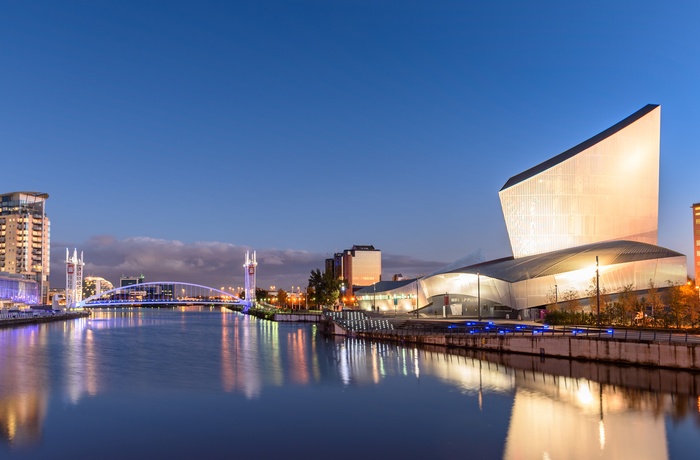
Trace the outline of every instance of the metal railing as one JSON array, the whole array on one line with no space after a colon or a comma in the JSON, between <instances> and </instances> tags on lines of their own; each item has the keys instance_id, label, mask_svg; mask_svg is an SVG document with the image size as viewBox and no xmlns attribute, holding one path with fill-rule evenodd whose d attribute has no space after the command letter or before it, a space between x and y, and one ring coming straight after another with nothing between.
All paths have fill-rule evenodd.
<instances>
[{"instance_id":1,"label":"metal railing","mask_svg":"<svg viewBox=\"0 0 700 460\"><path fill-rule=\"evenodd\" d=\"M354 328L348 329L354 332L367 333L368 336L377 335L386 335L398 337L440 337L448 335L453 336L478 336L495 337L499 336L560 337L610 339L632 341L681 343L700 343L700 335L687 332L677 332L650 330L632 329L617 330L613 328L581 327L544 327L514 326L506 327L495 325L478 325L469 327L432 325L406 325L400 328L386 327L379 327L372 329L364 329Z\"/></svg>"}]
</instances>

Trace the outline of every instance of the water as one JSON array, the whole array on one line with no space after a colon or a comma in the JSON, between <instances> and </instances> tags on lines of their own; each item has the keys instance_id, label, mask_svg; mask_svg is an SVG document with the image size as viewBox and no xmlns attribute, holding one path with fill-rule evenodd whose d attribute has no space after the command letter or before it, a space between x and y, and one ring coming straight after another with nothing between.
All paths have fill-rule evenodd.
<instances>
[{"instance_id":1,"label":"water","mask_svg":"<svg viewBox=\"0 0 700 460\"><path fill-rule=\"evenodd\" d=\"M525 356L456 352L322 337L312 325L274 323L214 308L100 310L87 319L0 330L0 458L100 459L147 458L356 458L594 459L673 459L698 458L700 450L700 376L689 373L609 366Z\"/></svg>"}]
</instances>

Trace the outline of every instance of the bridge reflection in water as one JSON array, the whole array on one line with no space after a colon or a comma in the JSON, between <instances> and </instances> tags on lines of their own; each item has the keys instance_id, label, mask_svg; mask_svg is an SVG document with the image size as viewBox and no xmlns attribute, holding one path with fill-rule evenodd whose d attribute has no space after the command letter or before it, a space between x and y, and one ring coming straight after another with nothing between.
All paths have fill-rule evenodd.
<instances>
[{"instance_id":1,"label":"bridge reflection in water","mask_svg":"<svg viewBox=\"0 0 700 460\"><path fill-rule=\"evenodd\" d=\"M0 435L11 445L34 444L40 441L50 395L59 395L63 401L77 406L82 397L104 396L124 388L199 388L206 392L239 393L249 399L262 399L275 388L320 386L363 387L378 385L392 388L397 379L414 379L422 387L434 389L433 380L479 401L478 409L484 413L496 411L494 395L512 403L509 420L503 420L503 430L497 426L505 459L534 458L612 458L669 459L666 419L700 421L698 410L700 375L688 372L615 366L527 356L413 347L348 338L319 337L316 327L274 323L217 308L185 307L169 310L123 309L114 311L96 310L91 317L62 324L53 323L0 331ZM153 353L153 346L168 349L167 353ZM438 395L422 393L423 402ZM477 418L477 414L464 414L463 420ZM430 430L429 419L421 429Z\"/></svg>"}]
</instances>

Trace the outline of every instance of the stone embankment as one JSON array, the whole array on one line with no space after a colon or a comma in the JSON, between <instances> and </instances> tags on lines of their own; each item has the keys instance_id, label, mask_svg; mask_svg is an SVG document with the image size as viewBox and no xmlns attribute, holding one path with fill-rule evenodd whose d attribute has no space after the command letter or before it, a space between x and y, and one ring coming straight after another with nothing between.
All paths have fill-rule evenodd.
<instances>
[{"instance_id":1,"label":"stone embankment","mask_svg":"<svg viewBox=\"0 0 700 460\"><path fill-rule=\"evenodd\" d=\"M347 335L377 340L397 341L407 343L508 353L516 353L541 356L649 366L700 371L700 344L689 342L666 342L650 340L621 339L612 337L605 337L566 335L507 335L482 333L476 334L453 334L447 331L438 333L422 334L409 329L393 331L348 331L329 319L321 324L321 331L330 335Z\"/></svg>"},{"instance_id":2,"label":"stone embankment","mask_svg":"<svg viewBox=\"0 0 700 460\"><path fill-rule=\"evenodd\" d=\"M81 311L79 312L64 312L52 314L40 314L35 316L31 314L25 314L23 313L12 315L13 314L5 315L0 319L0 328L4 328L34 324L68 320L90 316L90 311Z\"/></svg>"}]
</instances>

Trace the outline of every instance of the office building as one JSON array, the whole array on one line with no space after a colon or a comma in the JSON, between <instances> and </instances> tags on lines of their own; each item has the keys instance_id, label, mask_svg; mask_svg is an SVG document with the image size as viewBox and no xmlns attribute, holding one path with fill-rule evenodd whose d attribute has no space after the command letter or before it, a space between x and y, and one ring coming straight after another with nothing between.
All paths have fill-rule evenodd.
<instances>
[{"instance_id":1,"label":"office building","mask_svg":"<svg viewBox=\"0 0 700 460\"><path fill-rule=\"evenodd\" d=\"M139 284L141 284L145 282L145 277L142 273L140 276L126 276L122 275L120 278L120 287L124 287Z\"/></svg>"},{"instance_id":2,"label":"office building","mask_svg":"<svg viewBox=\"0 0 700 460\"><path fill-rule=\"evenodd\" d=\"M335 279L346 280L350 286L345 286L347 295L352 295L353 290L379 282L381 278L382 263L380 250L371 245L353 245L351 249L347 249L339 253L335 253L333 258L326 259L325 264L326 271L331 270Z\"/></svg>"}]
</instances>

